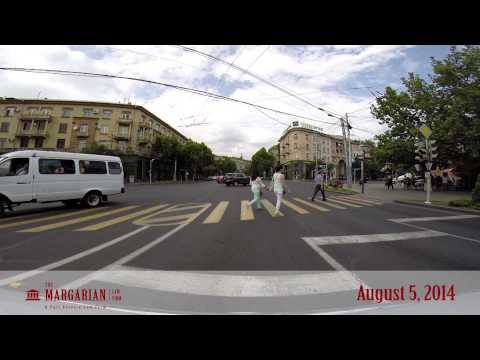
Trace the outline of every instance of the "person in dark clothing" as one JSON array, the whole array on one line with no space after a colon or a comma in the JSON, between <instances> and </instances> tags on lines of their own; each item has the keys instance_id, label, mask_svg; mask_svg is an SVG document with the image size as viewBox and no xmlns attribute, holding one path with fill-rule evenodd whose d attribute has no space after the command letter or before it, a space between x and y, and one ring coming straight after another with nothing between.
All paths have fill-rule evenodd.
<instances>
[{"instance_id":1,"label":"person in dark clothing","mask_svg":"<svg viewBox=\"0 0 480 360\"><path fill-rule=\"evenodd\" d=\"M315 184L314 192L311 201L313 202L318 192L321 191L322 195L322 200L325 201L326 201L325 195L324 188L325 179L323 174L319 172L317 172L314 180Z\"/></svg>"}]
</instances>

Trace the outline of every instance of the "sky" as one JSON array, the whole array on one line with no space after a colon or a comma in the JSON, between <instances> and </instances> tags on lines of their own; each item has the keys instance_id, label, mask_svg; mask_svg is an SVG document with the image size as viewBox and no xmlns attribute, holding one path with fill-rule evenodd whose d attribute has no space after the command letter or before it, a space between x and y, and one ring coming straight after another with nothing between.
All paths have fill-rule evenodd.
<instances>
[{"instance_id":1,"label":"sky","mask_svg":"<svg viewBox=\"0 0 480 360\"><path fill-rule=\"evenodd\" d=\"M294 97L229 65L231 63L303 98L315 106L339 114L348 113L352 127L352 139L370 139L385 130L370 113L370 107L375 98L372 92L383 92L386 86L402 89L401 78L414 71L426 79L431 71L430 58L442 59L448 54L450 45L287 45L184 45L225 60L228 65L171 45L62 45L0 46L0 66L38 68L91 72L134 77L167 83L202 90L309 118L305 120L264 110L260 111L248 105L213 99L157 85L122 79L90 78L4 71L0 71L0 97L66 99L131 103L143 106L192 140L205 143L218 155L241 156L247 160L261 147L269 148L277 143L282 133L291 122L297 120L319 127L326 133L341 135L341 128L338 120Z\"/></svg>"}]
</instances>

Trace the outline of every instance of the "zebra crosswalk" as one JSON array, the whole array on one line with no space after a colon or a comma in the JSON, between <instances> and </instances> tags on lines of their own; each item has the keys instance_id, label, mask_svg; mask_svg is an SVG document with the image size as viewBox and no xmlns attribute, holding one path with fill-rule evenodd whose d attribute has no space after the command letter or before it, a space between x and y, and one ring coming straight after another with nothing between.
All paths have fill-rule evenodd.
<instances>
[{"instance_id":1,"label":"zebra crosswalk","mask_svg":"<svg viewBox=\"0 0 480 360\"><path fill-rule=\"evenodd\" d=\"M324 201L319 201L312 202L309 198L292 197L282 201L281 211L277 213L274 203L264 197L261 201L263 211L259 212L253 207L249 205L249 200L232 201L224 200L217 203L157 204L144 205L136 204L128 204L128 206L108 206L92 209L55 211L48 213L15 216L11 216L0 220L0 230L8 229L20 233L41 233L58 230L63 230L89 233L113 228L121 224L128 224L132 226L169 226L184 223L190 223L199 218L200 225L211 226L229 220L236 219L242 223L250 222L262 217L309 216L316 216L334 211L355 211L363 207L370 208L383 205L380 201L356 196L333 196ZM201 217L204 212L205 216Z\"/></svg>"}]
</instances>

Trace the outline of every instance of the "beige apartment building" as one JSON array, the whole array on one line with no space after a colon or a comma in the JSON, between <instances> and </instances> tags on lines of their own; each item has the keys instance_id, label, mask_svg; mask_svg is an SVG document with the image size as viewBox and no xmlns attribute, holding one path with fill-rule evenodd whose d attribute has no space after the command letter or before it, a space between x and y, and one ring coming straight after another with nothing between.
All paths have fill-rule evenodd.
<instances>
[{"instance_id":1,"label":"beige apartment building","mask_svg":"<svg viewBox=\"0 0 480 360\"><path fill-rule=\"evenodd\" d=\"M339 136L322 133L322 129L306 124L294 121L283 133L279 140L279 163L284 169L288 179L307 178L312 177L311 173L316 163L323 165L334 164L332 174L334 178L345 176L346 172L343 138ZM352 149L352 160L362 153L359 141L351 141Z\"/></svg>"},{"instance_id":2,"label":"beige apartment building","mask_svg":"<svg viewBox=\"0 0 480 360\"><path fill-rule=\"evenodd\" d=\"M168 135L176 137L180 142L186 142L187 138L151 112L139 105L103 102L41 99L0 98L0 154L21 149L34 149L81 152L88 146L94 143L104 145L107 149L117 151L122 157L126 165L126 173L137 178L144 178L147 169L152 145L158 135Z\"/></svg>"}]
</instances>

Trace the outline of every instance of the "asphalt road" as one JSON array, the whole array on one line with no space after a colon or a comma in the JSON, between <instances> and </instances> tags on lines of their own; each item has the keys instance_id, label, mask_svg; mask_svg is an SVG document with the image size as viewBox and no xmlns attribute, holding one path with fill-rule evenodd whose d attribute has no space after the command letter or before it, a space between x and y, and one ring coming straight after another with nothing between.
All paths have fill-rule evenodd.
<instances>
[{"instance_id":1,"label":"asphalt road","mask_svg":"<svg viewBox=\"0 0 480 360\"><path fill-rule=\"evenodd\" d=\"M268 208L276 203L272 192L264 192L263 199L267 208L257 210L242 206L242 201L252 199L249 187L227 187L211 181L192 184L136 185L129 186L126 194L113 198L99 209L68 208L55 204L26 206L0 220L0 287L21 297L23 313L25 291L31 288L41 289L46 281L53 281L56 287L113 287L122 289L123 301L112 306L133 311L163 313L306 313L372 306L371 302L360 303L353 301L361 283L370 285L383 282L377 275L400 272L412 281L412 274L431 272L446 274L471 274L471 277L455 275L457 288L468 292L480 289L473 280L480 269L480 217L457 213L384 202L378 197L327 194L326 203L319 196L313 205L308 199L312 192L312 183L290 182L290 190L281 209L282 216L273 217ZM34 313L39 305L42 301L32 304Z\"/></svg>"}]
</instances>

